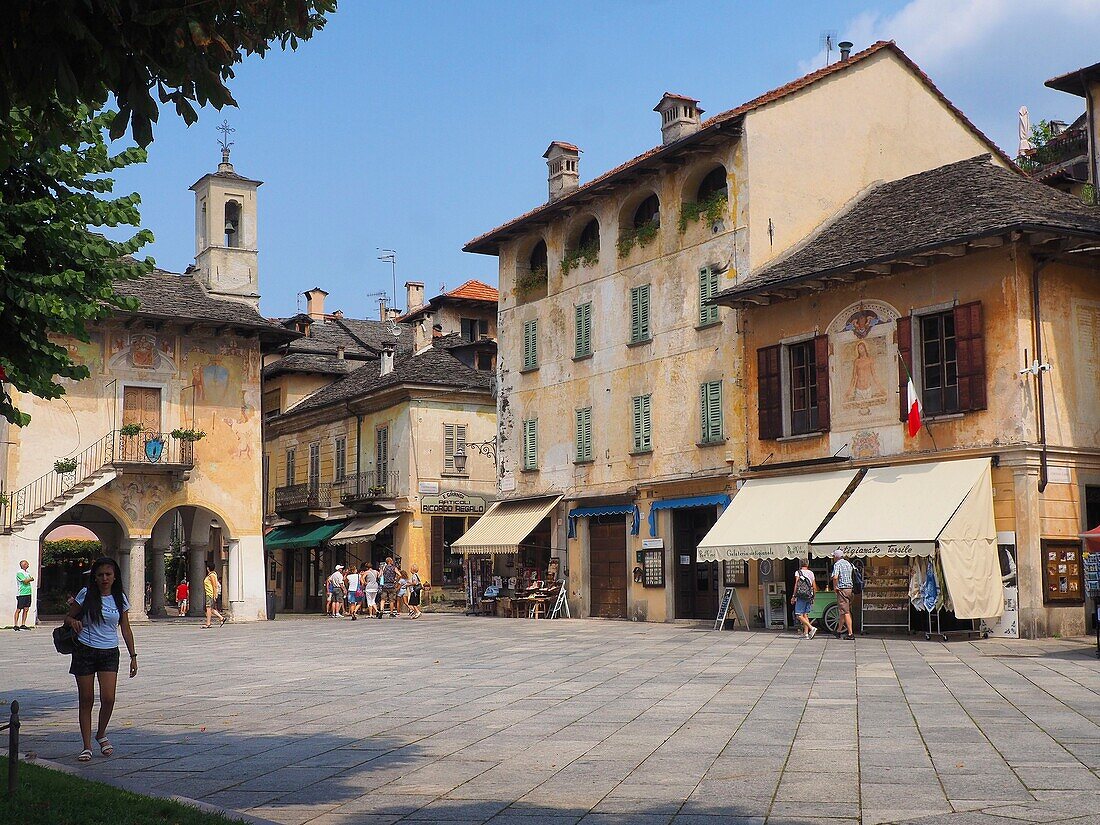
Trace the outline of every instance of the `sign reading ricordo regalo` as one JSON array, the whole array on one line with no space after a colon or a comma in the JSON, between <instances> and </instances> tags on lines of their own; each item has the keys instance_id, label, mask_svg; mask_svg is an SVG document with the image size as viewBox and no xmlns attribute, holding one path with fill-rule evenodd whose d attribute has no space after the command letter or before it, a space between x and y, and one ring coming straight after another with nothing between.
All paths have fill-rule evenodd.
<instances>
[{"instance_id":1,"label":"sign reading ricordo regalo","mask_svg":"<svg viewBox=\"0 0 1100 825\"><path fill-rule=\"evenodd\" d=\"M459 491L446 490L437 495L429 495L421 497L421 512L425 514L482 515L486 508L486 502L484 498L471 496Z\"/></svg>"}]
</instances>

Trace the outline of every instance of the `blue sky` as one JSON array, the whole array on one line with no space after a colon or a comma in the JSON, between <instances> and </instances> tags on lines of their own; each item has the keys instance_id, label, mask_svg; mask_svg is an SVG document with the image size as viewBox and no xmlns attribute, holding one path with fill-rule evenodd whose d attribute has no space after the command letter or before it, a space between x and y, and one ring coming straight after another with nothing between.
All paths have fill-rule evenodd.
<instances>
[{"instance_id":1,"label":"blue sky","mask_svg":"<svg viewBox=\"0 0 1100 825\"><path fill-rule=\"evenodd\" d=\"M189 186L219 162L216 127L226 116L236 130L232 161L239 172L266 182L260 190L260 308L268 315L292 315L301 291L318 285L330 292L327 307L354 317L375 317L378 303L365 294L390 288L390 266L376 260L378 246L397 249L398 306L404 306L404 280L424 280L429 296L474 277L496 284L496 258L461 253L465 241L546 200L544 148L556 138L582 147L582 183L660 142L658 115L650 111L666 89L698 98L709 114L720 112L822 65L821 32L832 29L861 49L877 39L894 39L974 122L1012 155L1016 148L1016 111L1024 104L1039 118L1072 120L1083 110L1082 100L1044 88L1045 79L1097 61L1100 3L1095 0L1038 3L1019 0L916 0L892 2L699 2L688 0L427 3L344 0L325 31L295 51L246 60L230 86L241 108L203 111L197 124L186 129L170 110L163 112L147 165L123 171L116 191L141 193L143 220L158 240L146 250L162 268L181 272L194 257L194 205Z\"/></svg>"}]
</instances>

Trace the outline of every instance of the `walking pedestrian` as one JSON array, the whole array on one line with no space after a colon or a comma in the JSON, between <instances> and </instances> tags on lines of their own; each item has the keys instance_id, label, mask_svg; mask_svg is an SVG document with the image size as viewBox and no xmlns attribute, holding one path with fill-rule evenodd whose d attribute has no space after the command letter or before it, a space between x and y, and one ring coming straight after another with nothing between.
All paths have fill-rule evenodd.
<instances>
[{"instance_id":1,"label":"walking pedestrian","mask_svg":"<svg viewBox=\"0 0 1100 825\"><path fill-rule=\"evenodd\" d=\"M348 609L352 621L357 620L357 613L359 612L363 595L361 581L359 572L352 566L346 578Z\"/></svg>"},{"instance_id":2,"label":"walking pedestrian","mask_svg":"<svg viewBox=\"0 0 1100 825\"><path fill-rule=\"evenodd\" d=\"M330 617L337 618L343 614L344 596L345 592L344 569L344 565L337 564L328 581L330 591L329 610Z\"/></svg>"},{"instance_id":3,"label":"walking pedestrian","mask_svg":"<svg viewBox=\"0 0 1100 825\"><path fill-rule=\"evenodd\" d=\"M189 604L189 586L187 578L183 578L176 587L176 601L178 609L178 615L182 617L187 615Z\"/></svg>"},{"instance_id":4,"label":"walking pedestrian","mask_svg":"<svg viewBox=\"0 0 1100 825\"><path fill-rule=\"evenodd\" d=\"M101 558L93 564L86 585L76 596L64 621L76 634L70 672L76 679L78 694L78 716L83 749L78 756L79 762L89 762L92 757L91 721L95 683L98 677L100 692L100 709L95 739L104 757L108 757L115 751L107 736L107 729L115 704L119 659L118 632L120 628L130 656L129 677L136 677L138 669L134 638L128 617L129 601L122 588L120 567L112 558Z\"/></svg>"},{"instance_id":5,"label":"walking pedestrian","mask_svg":"<svg viewBox=\"0 0 1100 825\"><path fill-rule=\"evenodd\" d=\"M206 623L200 628L210 628L212 624L212 617L217 616L220 622L219 627L226 623L227 618L216 609L216 602L221 593L221 586L215 571L215 565L211 562L206 563L207 574L203 582L204 594L204 605L206 617Z\"/></svg>"},{"instance_id":6,"label":"walking pedestrian","mask_svg":"<svg viewBox=\"0 0 1100 825\"><path fill-rule=\"evenodd\" d=\"M388 606L390 616L394 618L397 614L396 609L396 588L399 576L397 568L392 557L386 557L385 562L380 571L380 608L381 614L385 614Z\"/></svg>"},{"instance_id":7,"label":"walking pedestrian","mask_svg":"<svg viewBox=\"0 0 1100 825\"><path fill-rule=\"evenodd\" d=\"M793 593L791 601L794 606L794 615L803 626L802 639L811 639L816 635L817 629L812 623L808 615L813 606L816 593L816 579L810 568L809 559L803 559L799 570L795 571Z\"/></svg>"},{"instance_id":8,"label":"walking pedestrian","mask_svg":"<svg viewBox=\"0 0 1100 825\"><path fill-rule=\"evenodd\" d=\"M36 578L29 574L29 561L25 559L20 561L19 568L16 573L17 593L17 599L13 622L13 631L30 630L26 624L27 617L32 597L32 584ZM20 613L22 613L22 618L20 621Z\"/></svg>"},{"instance_id":9,"label":"walking pedestrian","mask_svg":"<svg viewBox=\"0 0 1100 825\"><path fill-rule=\"evenodd\" d=\"M409 588L408 601L410 618L418 618L421 614L420 606L422 597L423 586L418 571L418 565L412 565L409 577Z\"/></svg>"},{"instance_id":10,"label":"walking pedestrian","mask_svg":"<svg viewBox=\"0 0 1100 825\"><path fill-rule=\"evenodd\" d=\"M398 576L396 588L396 611L398 615L407 612L408 607L409 589L409 581L406 573L398 568L397 575Z\"/></svg>"},{"instance_id":11,"label":"walking pedestrian","mask_svg":"<svg viewBox=\"0 0 1100 825\"><path fill-rule=\"evenodd\" d=\"M361 568L360 576L364 591L364 597L369 617L381 618L381 614L378 610L377 600L379 587L378 572L368 563Z\"/></svg>"},{"instance_id":12,"label":"walking pedestrian","mask_svg":"<svg viewBox=\"0 0 1100 825\"><path fill-rule=\"evenodd\" d=\"M848 640L855 640L851 612L851 600L853 589L853 565L845 559L843 550L838 549L833 553L834 563L831 575L831 582L837 596L837 604L839 613L837 631L835 635L838 639L842 638L841 630L846 628L847 632L843 637Z\"/></svg>"}]
</instances>

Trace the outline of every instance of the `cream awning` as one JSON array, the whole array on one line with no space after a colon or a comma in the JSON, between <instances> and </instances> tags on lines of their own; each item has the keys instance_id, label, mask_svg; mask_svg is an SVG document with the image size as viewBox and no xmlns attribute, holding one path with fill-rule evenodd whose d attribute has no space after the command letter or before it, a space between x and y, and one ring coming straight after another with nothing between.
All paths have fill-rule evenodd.
<instances>
[{"instance_id":1,"label":"cream awning","mask_svg":"<svg viewBox=\"0 0 1100 825\"><path fill-rule=\"evenodd\" d=\"M454 551L464 554L501 554L518 552L519 546L561 499L561 494L518 500L495 501L471 528L451 545Z\"/></svg>"},{"instance_id":2,"label":"cream awning","mask_svg":"<svg viewBox=\"0 0 1100 825\"><path fill-rule=\"evenodd\" d=\"M398 519L399 515L388 515L363 516L352 520L338 533L328 540L328 545L346 545L358 542L372 540L383 530Z\"/></svg>"},{"instance_id":3,"label":"cream awning","mask_svg":"<svg viewBox=\"0 0 1100 825\"><path fill-rule=\"evenodd\" d=\"M826 556L841 548L847 556L932 556L937 550L957 618L991 618L1003 614L1003 590L997 553L997 536L994 518L990 461L984 458L870 469L855 490L810 545L815 555Z\"/></svg>"},{"instance_id":4,"label":"cream awning","mask_svg":"<svg viewBox=\"0 0 1100 825\"><path fill-rule=\"evenodd\" d=\"M745 482L697 549L697 560L702 561L805 557L809 551L809 541L857 475L857 469L779 478L751 479Z\"/></svg>"}]
</instances>

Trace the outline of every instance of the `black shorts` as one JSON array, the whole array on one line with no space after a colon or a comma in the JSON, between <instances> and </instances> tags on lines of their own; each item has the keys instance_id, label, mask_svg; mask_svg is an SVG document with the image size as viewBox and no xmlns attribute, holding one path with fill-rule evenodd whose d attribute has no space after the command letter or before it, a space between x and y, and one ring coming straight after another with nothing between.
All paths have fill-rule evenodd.
<instances>
[{"instance_id":1,"label":"black shorts","mask_svg":"<svg viewBox=\"0 0 1100 825\"><path fill-rule=\"evenodd\" d=\"M415 589L410 592L408 602L410 606L419 606L421 603L421 592L419 589Z\"/></svg>"},{"instance_id":2,"label":"black shorts","mask_svg":"<svg viewBox=\"0 0 1100 825\"><path fill-rule=\"evenodd\" d=\"M91 675L101 672L112 672L117 673L119 669L120 653L118 647L106 649L93 648L76 641L69 673L75 676L84 676Z\"/></svg>"},{"instance_id":3,"label":"black shorts","mask_svg":"<svg viewBox=\"0 0 1100 825\"><path fill-rule=\"evenodd\" d=\"M31 604L31 597L30 593L25 595L17 595L17 601L16 610L29 609Z\"/></svg>"}]
</instances>

